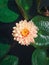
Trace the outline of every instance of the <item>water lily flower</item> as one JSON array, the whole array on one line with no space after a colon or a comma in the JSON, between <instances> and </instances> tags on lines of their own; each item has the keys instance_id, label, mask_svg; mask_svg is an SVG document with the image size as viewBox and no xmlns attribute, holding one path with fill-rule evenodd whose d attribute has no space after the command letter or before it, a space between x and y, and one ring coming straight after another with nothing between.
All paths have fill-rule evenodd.
<instances>
[{"instance_id":1,"label":"water lily flower","mask_svg":"<svg viewBox=\"0 0 49 65\"><path fill-rule=\"evenodd\" d=\"M35 43L34 37L35 39L38 35L37 36L38 28L32 21L22 20L21 21L20 20L18 24L17 22L15 27L13 27L13 29L12 34L14 38L14 40L18 41L19 43L19 44L28 46L29 45L31 44L29 43Z\"/></svg>"}]
</instances>

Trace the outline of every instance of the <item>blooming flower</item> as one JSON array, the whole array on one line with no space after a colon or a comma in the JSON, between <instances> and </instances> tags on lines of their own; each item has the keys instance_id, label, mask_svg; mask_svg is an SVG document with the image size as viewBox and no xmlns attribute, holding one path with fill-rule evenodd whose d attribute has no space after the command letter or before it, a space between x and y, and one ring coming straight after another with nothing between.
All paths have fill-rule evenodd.
<instances>
[{"instance_id":1,"label":"blooming flower","mask_svg":"<svg viewBox=\"0 0 49 65\"><path fill-rule=\"evenodd\" d=\"M37 37L37 33L38 29L36 25L35 27L35 24L31 21L27 22L27 20L23 20L25 21L21 20L18 24L17 22L15 27L13 27L13 30L12 34L14 38L14 40L19 41L19 44L28 46L29 45L31 44L29 43L35 43L34 37L35 39Z\"/></svg>"}]
</instances>

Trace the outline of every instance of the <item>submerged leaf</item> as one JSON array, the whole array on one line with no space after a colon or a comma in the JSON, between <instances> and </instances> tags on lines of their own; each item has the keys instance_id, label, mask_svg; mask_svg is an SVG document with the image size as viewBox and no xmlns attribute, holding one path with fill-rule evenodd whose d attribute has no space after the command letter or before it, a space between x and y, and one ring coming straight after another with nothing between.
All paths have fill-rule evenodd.
<instances>
[{"instance_id":1,"label":"submerged leaf","mask_svg":"<svg viewBox=\"0 0 49 65\"><path fill-rule=\"evenodd\" d=\"M46 16L44 12L46 12L46 11L49 7L49 0L37 0L37 11L38 13Z\"/></svg>"},{"instance_id":2,"label":"submerged leaf","mask_svg":"<svg viewBox=\"0 0 49 65\"><path fill-rule=\"evenodd\" d=\"M33 0L15 0L22 14L25 19L29 19L30 18L30 14L28 13L31 11L29 11L31 7L33 2Z\"/></svg>"}]
</instances>

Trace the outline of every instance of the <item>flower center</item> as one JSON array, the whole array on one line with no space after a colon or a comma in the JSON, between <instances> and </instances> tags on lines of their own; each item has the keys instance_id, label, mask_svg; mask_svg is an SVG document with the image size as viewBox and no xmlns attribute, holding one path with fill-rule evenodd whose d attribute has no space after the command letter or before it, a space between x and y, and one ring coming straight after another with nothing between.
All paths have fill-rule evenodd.
<instances>
[{"instance_id":1,"label":"flower center","mask_svg":"<svg viewBox=\"0 0 49 65\"><path fill-rule=\"evenodd\" d=\"M29 34L29 30L25 28L23 30L22 28L21 35L25 37Z\"/></svg>"}]
</instances>

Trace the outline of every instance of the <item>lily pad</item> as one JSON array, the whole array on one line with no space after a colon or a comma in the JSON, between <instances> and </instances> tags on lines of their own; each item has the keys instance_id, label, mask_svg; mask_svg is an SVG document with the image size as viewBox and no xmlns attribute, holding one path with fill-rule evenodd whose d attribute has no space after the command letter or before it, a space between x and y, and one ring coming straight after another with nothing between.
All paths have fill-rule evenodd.
<instances>
[{"instance_id":1,"label":"lily pad","mask_svg":"<svg viewBox=\"0 0 49 65\"><path fill-rule=\"evenodd\" d=\"M3 55L7 55L5 54L8 53L8 52L10 48L11 47L7 44L4 44L0 43L0 59L5 56Z\"/></svg>"},{"instance_id":2,"label":"lily pad","mask_svg":"<svg viewBox=\"0 0 49 65\"><path fill-rule=\"evenodd\" d=\"M8 0L0 0L0 21L6 23L14 22L18 17L19 15L8 8Z\"/></svg>"},{"instance_id":3,"label":"lily pad","mask_svg":"<svg viewBox=\"0 0 49 65\"><path fill-rule=\"evenodd\" d=\"M41 49L36 49L32 55L32 65L46 65L46 63L47 59L45 58L47 58L46 55L45 51Z\"/></svg>"},{"instance_id":4,"label":"lily pad","mask_svg":"<svg viewBox=\"0 0 49 65\"><path fill-rule=\"evenodd\" d=\"M32 20L39 29L38 33L38 37L36 38L35 39L35 44L34 45L35 47L44 46L46 47L49 46L49 17L39 16L37 16L32 19Z\"/></svg>"},{"instance_id":5,"label":"lily pad","mask_svg":"<svg viewBox=\"0 0 49 65\"><path fill-rule=\"evenodd\" d=\"M8 55L10 56L8 56L1 61L0 65L18 65L18 58L14 56Z\"/></svg>"},{"instance_id":6,"label":"lily pad","mask_svg":"<svg viewBox=\"0 0 49 65\"><path fill-rule=\"evenodd\" d=\"M47 64L45 65L49 65L49 58L47 58Z\"/></svg>"}]
</instances>

